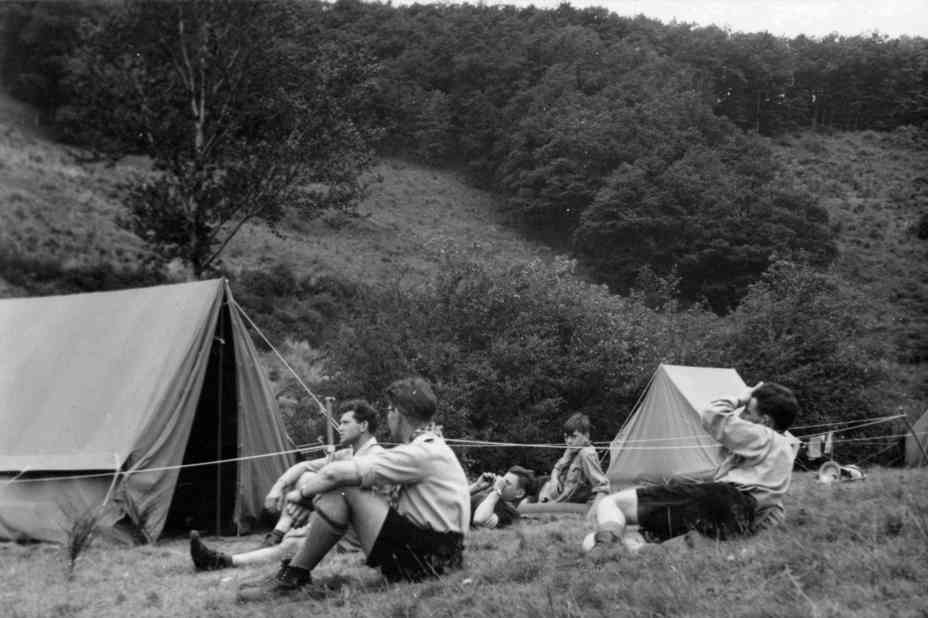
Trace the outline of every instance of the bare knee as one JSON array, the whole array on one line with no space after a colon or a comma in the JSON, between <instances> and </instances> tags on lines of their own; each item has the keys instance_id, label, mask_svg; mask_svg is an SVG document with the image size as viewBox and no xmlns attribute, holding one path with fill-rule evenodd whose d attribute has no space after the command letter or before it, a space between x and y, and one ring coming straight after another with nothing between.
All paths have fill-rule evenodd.
<instances>
[{"instance_id":1,"label":"bare knee","mask_svg":"<svg viewBox=\"0 0 928 618\"><path fill-rule=\"evenodd\" d=\"M637 523L637 491L634 489L627 489L610 495L605 498L598 508L597 514L600 522L619 519L632 524Z\"/></svg>"},{"instance_id":2,"label":"bare knee","mask_svg":"<svg viewBox=\"0 0 928 618\"><path fill-rule=\"evenodd\" d=\"M638 507L637 490L633 488L621 491L614 495L614 502L616 506L624 515L628 523L636 524L638 519L637 513Z\"/></svg>"},{"instance_id":3,"label":"bare knee","mask_svg":"<svg viewBox=\"0 0 928 618\"><path fill-rule=\"evenodd\" d=\"M339 526L346 526L349 521L349 507L345 496L342 491L337 489L318 495L314 501L314 510L331 524Z\"/></svg>"}]
</instances>

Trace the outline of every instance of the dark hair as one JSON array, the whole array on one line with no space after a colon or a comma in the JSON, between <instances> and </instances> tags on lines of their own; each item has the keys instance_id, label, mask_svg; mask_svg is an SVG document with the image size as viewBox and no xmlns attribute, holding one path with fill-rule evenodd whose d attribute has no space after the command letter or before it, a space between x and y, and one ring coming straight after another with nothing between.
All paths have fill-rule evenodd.
<instances>
[{"instance_id":1,"label":"dark hair","mask_svg":"<svg viewBox=\"0 0 928 618\"><path fill-rule=\"evenodd\" d=\"M566 420L563 427L565 431L571 434L576 431L577 432L588 435L591 433L591 425L588 416L582 413L575 413Z\"/></svg>"},{"instance_id":2,"label":"dark hair","mask_svg":"<svg viewBox=\"0 0 928 618\"><path fill-rule=\"evenodd\" d=\"M437 399L429 383L421 377L412 377L395 381L386 388L386 395L389 401L406 417L422 422L430 422L437 411Z\"/></svg>"},{"instance_id":3,"label":"dark hair","mask_svg":"<svg viewBox=\"0 0 928 618\"><path fill-rule=\"evenodd\" d=\"M507 474L511 473L517 476L518 480L518 487L523 490L526 496L532 495L535 491L535 476L533 471L518 465L514 465L508 469Z\"/></svg>"},{"instance_id":4,"label":"dark hair","mask_svg":"<svg viewBox=\"0 0 928 618\"><path fill-rule=\"evenodd\" d=\"M342 402L338 405L337 412L339 417L345 413L352 412L355 420L359 423L364 422L368 422L368 432L374 434L378 426L379 417L375 408L364 399L353 399Z\"/></svg>"},{"instance_id":5,"label":"dark hair","mask_svg":"<svg viewBox=\"0 0 928 618\"><path fill-rule=\"evenodd\" d=\"M756 399L757 412L762 415L767 415L772 419L775 430L781 432L789 428L793 423L799 412L799 404L793 392L788 388L775 383L765 383L752 392L752 398Z\"/></svg>"}]
</instances>

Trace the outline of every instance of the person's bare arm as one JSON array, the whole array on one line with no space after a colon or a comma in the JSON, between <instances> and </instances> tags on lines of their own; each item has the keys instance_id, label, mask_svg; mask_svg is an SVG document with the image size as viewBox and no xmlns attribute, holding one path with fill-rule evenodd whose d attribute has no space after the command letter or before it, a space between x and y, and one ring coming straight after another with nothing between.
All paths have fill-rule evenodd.
<instances>
[{"instance_id":1,"label":"person's bare arm","mask_svg":"<svg viewBox=\"0 0 928 618\"><path fill-rule=\"evenodd\" d=\"M496 505L501 498L501 492L505 481L503 477L498 477L495 482L493 488L482 502L478 506L475 511L472 520L472 525L490 528L494 528L499 524L499 519L495 512Z\"/></svg>"},{"instance_id":2,"label":"person's bare arm","mask_svg":"<svg viewBox=\"0 0 928 618\"><path fill-rule=\"evenodd\" d=\"M311 476L298 488L291 491L286 495L287 505L287 514L292 517L294 526L301 526L309 516L310 510L307 500L311 500L316 495L342 486L356 486L361 484L361 479L354 461L336 461L326 465L316 474Z\"/></svg>"}]
</instances>

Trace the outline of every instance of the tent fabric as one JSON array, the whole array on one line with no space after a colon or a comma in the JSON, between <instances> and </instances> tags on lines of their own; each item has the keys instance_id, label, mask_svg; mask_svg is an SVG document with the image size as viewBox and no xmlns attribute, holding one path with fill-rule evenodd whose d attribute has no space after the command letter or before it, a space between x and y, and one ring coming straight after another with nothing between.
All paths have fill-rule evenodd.
<instances>
[{"instance_id":1,"label":"tent fabric","mask_svg":"<svg viewBox=\"0 0 928 618\"><path fill-rule=\"evenodd\" d=\"M912 431L915 435L907 435L905 443L905 462L907 467L918 467L928 465L928 459L925 455L925 451L928 450L928 410L912 426Z\"/></svg>"},{"instance_id":2,"label":"tent fabric","mask_svg":"<svg viewBox=\"0 0 928 618\"><path fill-rule=\"evenodd\" d=\"M637 485L663 483L672 480L710 480L721 461L721 447L702 427L698 411L718 397L741 393L747 386L734 369L681 366L661 364L654 373L648 386L629 418L610 445L610 463L607 473L612 489L617 490Z\"/></svg>"},{"instance_id":3,"label":"tent fabric","mask_svg":"<svg viewBox=\"0 0 928 618\"><path fill-rule=\"evenodd\" d=\"M158 538L163 530L188 444L213 347L224 343L216 328L221 315L230 316L236 360L236 407L220 411L224 415L237 415L239 454L252 455L286 450L287 441L271 390L259 367L253 345L235 311L229 311L230 290L222 279L121 291L34 298L0 300L0 340L5 341L0 363L0 475L0 514L0 537L61 540L66 511L73 514L99 505L109 489L114 471L122 471L104 520L111 521L128 514L151 541ZM258 518L264 491L292 460L283 455L239 463L235 519ZM93 478L62 480L56 477L105 472ZM139 472L146 469L171 467L175 469Z\"/></svg>"},{"instance_id":4,"label":"tent fabric","mask_svg":"<svg viewBox=\"0 0 928 618\"><path fill-rule=\"evenodd\" d=\"M239 455L248 458L237 462L237 473L239 492L235 515L237 521L256 516L262 511L265 494L284 470L293 463L291 457L278 457L271 461L261 455L294 448L281 422L267 423L268 414L278 420L276 397L260 366L252 339L247 336L237 336L234 341L237 374L238 424L240 434L248 437L247 442L243 442ZM233 331L242 333L246 332L245 324L237 311L231 311ZM247 490L255 487L264 489L257 492Z\"/></svg>"}]
</instances>

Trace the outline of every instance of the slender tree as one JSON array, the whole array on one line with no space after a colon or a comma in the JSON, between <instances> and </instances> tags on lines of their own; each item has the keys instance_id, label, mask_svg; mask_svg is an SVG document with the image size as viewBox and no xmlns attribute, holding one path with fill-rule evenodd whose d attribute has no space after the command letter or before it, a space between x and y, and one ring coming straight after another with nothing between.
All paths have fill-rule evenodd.
<instances>
[{"instance_id":1,"label":"slender tree","mask_svg":"<svg viewBox=\"0 0 928 618\"><path fill-rule=\"evenodd\" d=\"M175 3L137 2L115 12L93 29L71 65L74 103L61 114L71 137L117 155L133 151L151 156L155 172L136 179L129 185L127 226L156 248L165 259L182 258L198 278L215 265L225 247L246 222L259 218L274 224L289 206L309 216L329 207L349 208L360 194L359 173L372 162L368 140L373 133L347 113L341 103L366 85L373 67L323 45L314 45L310 33L302 29L298 6L282 3L228 1Z\"/></svg>"}]
</instances>

